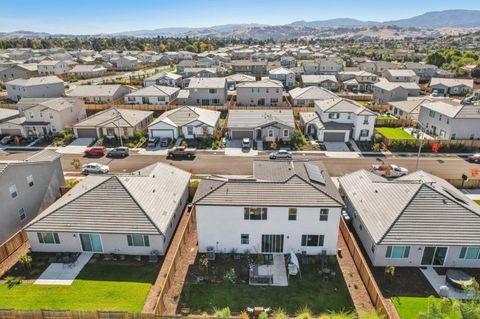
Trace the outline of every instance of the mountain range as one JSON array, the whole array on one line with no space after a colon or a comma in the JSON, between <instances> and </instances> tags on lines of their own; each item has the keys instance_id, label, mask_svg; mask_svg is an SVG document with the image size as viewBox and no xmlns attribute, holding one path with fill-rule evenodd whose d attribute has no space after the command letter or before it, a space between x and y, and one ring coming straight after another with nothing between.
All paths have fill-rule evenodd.
<instances>
[{"instance_id":1,"label":"mountain range","mask_svg":"<svg viewBox=\"0 0 480 319\"><path fill-rule=\"evenodd\" d=\"M480 28L480 10L446 10L426 13L406 19L378 22L380 21L364 21L348 18L341 18L325 20L307 21L296 21L292 23L283 25L241 24L230 24L199 28L177 27L160 28L151 30L140 30L128 31L110 34L99 34L91 36L112 36L117 37L122 36L145 37L161 36L180 37L188 36L197 37L226 37L267 39L271 38L279 40L303 37L329 37L362 32L374 37L379 28L385 30L392 26L399 28L394 35L401 34L398 30L415 28L432 30L444 28ZM17 38L73 37L75 35L62 35L28 31L16 31L14 32L0 32L0 38L12 39ZM415 32L411 34L407 32L407 36L416 36ZM418 32L418 36L422 36L422 32ZM426 34L431 36L431 32Z\"/></svg>"}]
</instances>

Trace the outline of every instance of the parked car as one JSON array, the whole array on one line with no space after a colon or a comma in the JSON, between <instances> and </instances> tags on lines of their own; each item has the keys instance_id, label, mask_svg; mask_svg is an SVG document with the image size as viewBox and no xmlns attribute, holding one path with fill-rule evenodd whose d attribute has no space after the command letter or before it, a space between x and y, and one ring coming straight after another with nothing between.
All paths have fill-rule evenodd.
<instances>
[{"instance_id":1,"label":"parked car","mask_svg":"<svg viewBox=\"0 0 480 319\"><path fill-rule=\"evenodd\" d=\"M153 138L149 138L147 143L147 147L156 147L160 141L160 138L158 137L151 137Z\"/></svg>"},{"instance_id":2,"label":"parked car","mask_svg":"<svg viewBox=\"0 0 480 319\"><path fill-rule=\"evenodd\" d=\"M270 154L270 159L292 159L292 154L290 151L284 150L281 150L274 152Z\"/></svg>"},{"instance_id":3,"label":"parked car","mask_svg":"<svg viewBox=\"0 0 480 319\"><path fill-rule=\"evenodd\" d=\"M117 147L112 149L107 153L107 157L125 157L129 155L129 148L127 147Z\"/></svg>"},{"instance_id":4,"label":"parked car","mask_svg":"<svg viewBox=\"0 0 480 319\"><path fill-rule=\"evenodd\" d=\"M85 149L84 153L87 155L92 156L103 156L106 152L106 147L102 146L92 146L94 147L90 147L86 149Z\"/></svg>"},{"instance_id":5,"label":"parked car","mask_svg":"<svg viewBox=\"0 0 480 319\"><path fill-rule=\"evenodd\" d=\"M171 142L171 138L167 138L169 137L165 138L162 138L160 142L160 146L163 147L168 147L168 144L169 146Z\"/></svg>"},{"instance_id":6,"label":"parked car","mask_svg":"<svg viewBox=\"0 0 480 319\"><path fill-rule=\"evenodd\" d=\"M109 166L103 164L97 163L90 163L82 165L82 173L86 175L90 173L105 174L109 172Z\"/></svg>"},{"instance_id":7,"label":"parked car","mask_svg":"<svg viewBox=\"0 0 480 319\"><path fill-rule=\"evenodd\" d=\"M468 157L467 160L472 163L480 163L480 153L475 153L477 154L473 154Z\"/></svg>"},{"instance_id":8,"label":"parked car","mask_svg":"<svg viewBox=\"0 0 480 319\"><path fill-rule=\"evenodd\" d=\"M383 164L379 165L372 165L372 167L371 171L378 175L380 175L384 177L397 177L404 176L408 174L408 169L392 164Z\"/></svg>"},{"instance_id":9,"label":"parked car","mask_svg":"<svg viewBox=\"0 0 480 319\"><path fill-rule=\"evenodd\" d=\"M242 143L242 148L251 148L251 143L250 138L243 138Z\"/></svg>"},{"instance_id":10,"label":"parked car","mask_svg":"<svg viewBox=\"0 0 480 319\"><path fill-rule=\"evenodd\" d=\"M167 156L167 158L184 157L191 158L195 156L195 153L196 149L192 148L187 148L183 146L178 146L168 151Z\"/></svg>"},{"instance_id":11,"label":"parked car","mask_svg":"<svg viewBox=\"0 0 480 319\"><path fill-rule=\"evenodd\" d=\"M9 143L12 139L12 136L6 135L8 136L4 136L0 141L0 144L5 145Z\"/></svg>"}]
</instances>

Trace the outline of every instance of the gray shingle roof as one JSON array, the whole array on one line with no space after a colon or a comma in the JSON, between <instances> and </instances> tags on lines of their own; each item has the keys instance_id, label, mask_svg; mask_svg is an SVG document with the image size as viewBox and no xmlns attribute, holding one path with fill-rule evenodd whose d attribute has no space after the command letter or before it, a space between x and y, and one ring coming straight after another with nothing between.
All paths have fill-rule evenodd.
<instances>
[{"instance_id":1,"label":"gray shingle roof","mask_svg":"<svg viewBox=\"0 0 480 319\"><path fill-rule=\"evenodd\" d=\"M134 97L153 96L170 96L176 93L180 90L179 88L166 86L154 85L150 85L152 86L145 87L138 90L134 92L127 94L126 97Z\"/></svg>"},{"instance_id":2,"label":"gray shingle roof","mask_svg":"<svg viewBox=\"0 0 480 319\"><path fill-rule=\"evenodd\" d=\"M335 112L344 113L354 113L358 115L376 115L368 109L357 102L349 99L341 98L335 98L337 99L332 99L315 101L315 106L319 108L324 112L329 113Z\"/></svg>"},{"instance_id":3,"label":"gray shingle roof","mask_svg":"<svg viewBox=\"0 0 480 319\"><path fill-rule=\"evenodd\" d=\"M178 127L180 127L195 121L199 121L208 125L214 128L220 117L221 112L217 111L209 110L201 108L189 106L183 106L166 112L165 112L153 122L148 126L152 126L159 122L164 121L171 125L172 124Z\"/></svg>"},{"instance_id":4,"label":"gray shingle roof","mask_svg":"<svg viewBox=\"0 0 480 319\"><path fill-rule=\"evenodd\" d=\"M23 110L27 110L35 106L40 105L46 108L51 109L57 111L61 111L65 109L71 108L77 102L77 98L72 97L68 98L60 97L55 98L23 98L17 103L18 108Z\"/></svg>"},{"instance_id":5,"label":"gray shingle roof","mask_svg":"<svg viewBox=\"0 0 480 319\"><path fill-rule=\"evenodd\" d=\"M73 126L76 127L117 127L117 125L120 127L133 127L137 125L144 120L154 113L151 111L143 111L123 109L111 108L95 114L78 123Z\"/></svg>"},{"instance_id":6,"label":"gray shingle roof","mask_svg":"<svg viewBox=\"0 0 480 319\"><path fill-rule=\"evenodd\" d=\"M230 110L228 118L228 129L241 128L254 128L266 125L277 122L293 128L295 127L295 124L292 110L280 109L267 109L263 110Z\"/></svg>"},{"instance_id":7,"label":"gray shingle roof","mask_svg":"<svg viewBox=\"0 0 480 319\"><path fill-rule=\"evenodd\" d=\"M337 98L339 97L334 93L330 91L320 87L312 86L308 86L310 87L299 88L295 88L291 90L288 92L292 98L293 99L316 100L321 100Z\"/></svg>"},{"instance_id":8,"label":"gray shingle roof","mask_svg":"<svg viewBox=\"0 0 480 319\"><path fill-rule=\"evenodd\" d=\"M480 119L480 107L477 105L462 105L459 101L453 100L444 99L440 101L422 103L421 107L424 107L428 109L445 115L451 118L466 119Z\"/></svg>"}]
</instances>

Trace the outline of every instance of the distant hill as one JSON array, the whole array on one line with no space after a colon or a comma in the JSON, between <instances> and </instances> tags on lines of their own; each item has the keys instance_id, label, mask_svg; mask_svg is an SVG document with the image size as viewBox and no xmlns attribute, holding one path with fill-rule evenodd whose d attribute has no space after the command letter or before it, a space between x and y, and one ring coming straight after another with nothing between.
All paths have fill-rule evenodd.
<instances>
[{"instance_id":1,"label":"distant hill","mask_svg":"<svg viewBox=\"0 0 480 319\"><path fill-rule=\"evenodd\" d=\"M407 28L411 27L428 28L480 28L480 10L447 10L445 11L428 12L424 14L410 18L385 22L387 24L395 25L401 27Z\"/></svg>"},{"instance_id":2,"label":"distant hill","mask_svg":"<svg viewBox=\"0 0 480 319\"><path fill-rule=\"evenodd\" d=\"M335 19L324 20L308 21L297 21L290 24L290 25L295 26L299 26L317 28L332 27L363 26L367 26L380 24L379 22L369 21L361 21L356 19L346 18L339 18Z\"/></svg>"}]
</instances>

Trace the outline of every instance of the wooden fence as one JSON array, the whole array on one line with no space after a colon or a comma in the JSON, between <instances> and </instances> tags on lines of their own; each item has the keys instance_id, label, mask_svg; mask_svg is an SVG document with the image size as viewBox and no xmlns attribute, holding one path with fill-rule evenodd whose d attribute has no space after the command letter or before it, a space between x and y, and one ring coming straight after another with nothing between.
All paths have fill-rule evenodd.
<instances>
[{"instance_id":1,"label":"wooden fence","mask_svg":"<svg viewBox=\"0 0 480 319\"><path fill-rule=\"evenodd\" d=\"M387 119L382 119L376 118L375 122L375 126L380 127L403 127L416 126L416 121L415 121L411 119L399 119L395 118Z\"/></svg>"},{"instance_id":2,"label":"wooden fence","mask_svg":"<svg viewBox=\"0 0 480 319\"><path fill-rule=\"evenodd\" d=\"M348 249L351 254L354 261L355 265L359 272L361 279L364 284L366 288L370 298L373 304L379 313L390 318L395 318L389 313L389 309L385 303L382 293L378 287L360 248L357 243L355 238L348 228L344 220L342 218L340 221L340 231L347 245Z\"/></svg>"},{"instance_id":3,"label":"wooden fence","mask_svg":"<svg viewBox=\"0 0 480 319\"><path fill-rule=\"evenodd\" d=\"M171 319L178 319L181 317L170 316L172 317L161 316L150 314L133 313L123 312L97 311L80 311L58 310L24 310L4 309L0 309L0 319Z\"/></svg>"},{"instance_id":4,"label":"wooden fence","mask_svg":"<svg viewBox=\"0 0 480 319\"><path fill-rule=\"evenodd\" d=\"M0 264L4 261L19 249L24 243L28 241L28 237L25 232L21 231L14 235L4 243L0 246Z\"/></svg>"},{"instance_id":5,"label":"wooden fence","mask_svg":"<svg viewBox=\"0 0 480 319\"><path fill-rule=\"evenodd\" d=\"M340 97L352 100L359 101L372 101L373 99L373 95L361 94L336 94Z\"/></svg>"},{"instance_id":6,"label":"wooden fence","mask_svg":"<svg viewBox=\"0 0 480 319\"><path fill-rule=\"evenodd\" d=\"M13 103L0 103L0 108L13 109L17 109L17 104Z\"/></svg>"},{"instance_id":7,"label":"wooden fence","mask_svg":"<svg viewBox=\"0 0 480 319\"><path fill-rule=\"evenodd\" d=\"M447 179L447 181L455 187L457 188L470 189L476 189L480 188L480 179L468 179L467 181L463 181L465 180L458 178L460 179Z\"/></svg>"}]
</instances>

